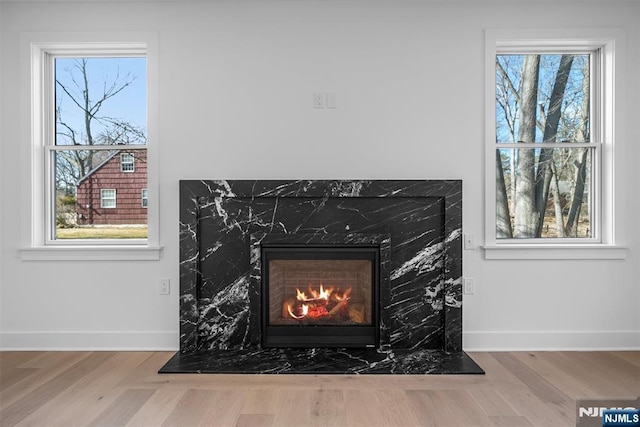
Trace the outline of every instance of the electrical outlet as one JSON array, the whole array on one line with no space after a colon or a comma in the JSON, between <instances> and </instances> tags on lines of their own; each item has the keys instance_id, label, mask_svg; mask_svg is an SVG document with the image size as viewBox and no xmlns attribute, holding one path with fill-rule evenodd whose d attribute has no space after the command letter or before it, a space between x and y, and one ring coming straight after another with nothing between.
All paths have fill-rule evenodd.
<instances>
[{"instance_id":1,"label":"electrical outlet","mask_svg":"<svg viewBox=\"0 0 640 427\"><path fill-rule=\"evenodd\" d=\"M159 280L159 294L162 295L169 295L170 293L170 279L166 278L164 278Z\"/></svg>"},{"instance_id":2,"label":"electrical outlet","mask_svg":"<svg viewBox=\"0 0 640 427\"><path fill-rule=\"evenodd\" d=\"M314 93L313 96L313 108L318 109L323 109L325 104L325 97L324 93Z\"/></svg>"},{"instance_id":3,"label":"electrical outlet","mask_svg":"<svg viewBox=\"0 0 640 427\"><path fill-rule=\"evenodd\" d=\"M475 284L474 279L470 278L464 278L464 294L474 294L475 288Z\"/></svg>"},{"instance_id":4,"label":"electrical outlet","mask_svg":"<svg viewBox=\"0 0 640 427\"><path fill-rule=\"evenodd\" d=\"M464 234L464 249L467 250L473 250L474 248L474 238L472 234Z\"/></svg>"}]
</instances>

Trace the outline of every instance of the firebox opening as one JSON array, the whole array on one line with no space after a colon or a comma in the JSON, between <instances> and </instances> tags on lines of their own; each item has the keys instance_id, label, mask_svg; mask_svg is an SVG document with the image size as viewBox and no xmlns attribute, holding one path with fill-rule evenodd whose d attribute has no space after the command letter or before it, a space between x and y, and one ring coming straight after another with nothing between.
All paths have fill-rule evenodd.
<instances>
[{"instance_id":1,"label":"firebox opening","mask_svg":"<svg viewBox=\"0 0 640 427\"><path fill-rule=\"evenodd\" d=\"M262 246L263 285L262 292L262 316L263 346L268 347L365 347L376 346L378 342L378 298L379 248L367 246L331 246L315 247L306 245L290 246Z\"/></svg>"}]
</instances>

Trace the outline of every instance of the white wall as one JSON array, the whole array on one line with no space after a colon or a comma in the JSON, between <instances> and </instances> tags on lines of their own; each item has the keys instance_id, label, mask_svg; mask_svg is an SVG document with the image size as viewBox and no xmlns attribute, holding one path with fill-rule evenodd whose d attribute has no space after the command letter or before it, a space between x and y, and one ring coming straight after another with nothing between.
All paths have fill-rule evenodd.
<instances>
[{"instance_id":1,"label":"white wall","mask_svg":"<svg viewBox=\"0 0 640 427\"><path fill-rule=\"evenodd\" d=\"M637 165L640 135L632 125L640 119L638 75L640 63L640 5L636 2L510 2L366 1L317 1L160 2L0 3L2 62L1 199L5 208L17 206L22 195L16 179L29 164L19 147L30 142L21 137L19 106L20 32L42 31L157 31L159 52L159 126L160 196L162 260L155 262L27 262L19 260L20 228L16 223L28 213L2 214L0 348L178 348L178 180L208 178L249 179L285 178L464 179L464 231L483 240L484 115L484 29L508 27L622 27L627 33L627 51L619 53L626 59L625 108L620 111L625 158L620 159L631 185L624 186L626 244L629 248L627 260L567 261L485 261L481 249L464 252L464 274L476 280L476 294L464 296L465 349L640 348L640 295L638 283ZM312 110L313 92L336 92L338 109ZM158 296L158 278L172 278L172 295Z\"/></svg>"},{"instance_id":2,"label":"white wall","mask_svg":"<svg viewBox=\"0 0 640 427\"><path fill-rule=\"evenodd\" d=\"M3 33L0 31L0 348L2 348L2 336L1 334L3 330L2 323L3 291L3 277L4 279L3 268L4 259L3 242L4 206L5 206L3 201L4 197L3 184L5 182L3 170L4 170L3 156L4 138L3 140L4 103L2 100L4 99L3 70L4 57L3 54ZM3 10L0 4L0 28L2 28L3 16Z\"/></svg>"}]
</instances>

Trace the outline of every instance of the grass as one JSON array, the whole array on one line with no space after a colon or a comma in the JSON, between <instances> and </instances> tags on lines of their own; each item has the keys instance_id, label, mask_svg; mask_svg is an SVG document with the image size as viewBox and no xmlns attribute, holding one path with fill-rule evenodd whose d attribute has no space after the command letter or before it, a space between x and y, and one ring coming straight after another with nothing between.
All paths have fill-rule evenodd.
<instances>
[{"instance_id":1,"label":"grass","mask_svg":"<svg viewBox=\"0 0 640 427\"><path fill-rule=\"evenodd\" d=\"M56 229L56 238L59 239L147 239L147 226L113 226L111 227L90 227L62 228Z\"/></svg>"}]
</instances>

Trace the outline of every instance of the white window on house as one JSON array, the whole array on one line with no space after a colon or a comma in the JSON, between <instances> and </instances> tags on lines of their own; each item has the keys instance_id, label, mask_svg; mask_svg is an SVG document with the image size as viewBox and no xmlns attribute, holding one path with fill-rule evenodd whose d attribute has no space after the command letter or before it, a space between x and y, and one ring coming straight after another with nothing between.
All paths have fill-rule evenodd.
<instances>
[{"instance_id":1,"label":"white window on house","mask_svg":"<svg viewBox=\"0 0 640 427\"><path fill-rule=\"evenodd\" d=\"M128 173L135 172L135 158L133 154L131 153L122 153L120 156L120 168L121 172Z\"/></svg>"},{"instance_id":2,"label":"white window on house","mask_svg":"<svg viewBox=\"0 0 640 427\"><path fill-rule=\"evenodd\" d=\"M116 189L100 189L100 208L117 208L116 199Z\"/></svg>"},{"instance_id":3,"label":"white window on house","mask_svg":"<svg viewBox=\"0 0 640 427\"><path fill-rule=\"evenodd\" d=\"M148 208L148 189L142 189L141 192L141 206L144 208Z\"/></svg>"},{"instance_id":4,"label":"white window on house","mask_svg":"<svg viewBox=\"0 0 640 427\"><path fill-rule=\"evenodd\" d=\"M614 216L612 168L614 152L613 81L613 38L592 37L564 39L541 33L534 37L516 32L488 32L487 42L486 181L486 254L498 248L515 250L525 248L546 249L582 245L581 248L614 244L613 227Z\"/></svg>"}]
</instances>

